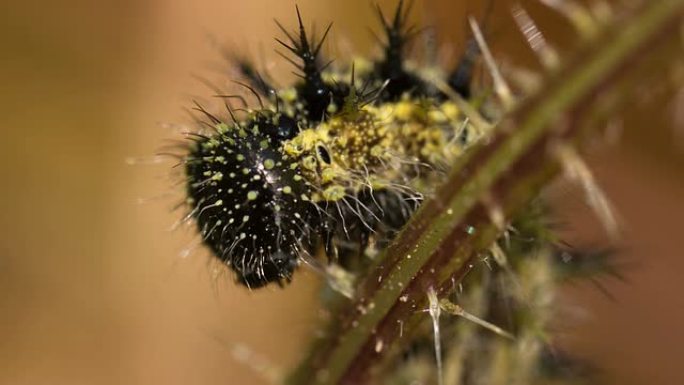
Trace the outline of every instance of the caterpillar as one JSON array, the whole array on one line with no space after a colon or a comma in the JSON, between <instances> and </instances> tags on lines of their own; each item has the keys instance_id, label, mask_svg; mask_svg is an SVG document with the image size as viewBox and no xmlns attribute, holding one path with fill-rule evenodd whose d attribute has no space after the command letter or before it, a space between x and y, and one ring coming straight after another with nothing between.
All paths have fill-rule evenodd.
<instances>
[{"instance_id":1,"label":"caterpillar","mask_svg":"<svg viewBox=\"0 0 684 385\"><path fill-rule=\"evenodd\" d=\"M288 52L284 59L297 68L300 81L281 89L247 60L234 60L244 82L239 83L254 96L259 106L251 109L241 96L222 95L243 102L244 110L226 104L226 119L195 105L204 118L204 129L195 133L183 159L189 208L203 240L215 257L233 270L238 282L250 288L289 283L299 265L325 259L362 279L347 302L325 300L327 323L298 369L282 382L297 384L422 383L579 383L592 376L591 365L559 352L548 336L560 304L555 294L559 285L574 278L620 277L609 252L577 252L561 241L538 189L561 169L581 184L608 231L615 229L610 207L571 142L584 140L584 128L569 122L569 110L579 114L593 99L594 87L603 81L595 63L603 62L597 47L617 46L613 71L638 50L624 39L650 44L650 37L633 32L630 21L605 20L606 35L580 5L558 11L576 25L585 39L570 67L565 67L521 5L514 6L511 14L548 73L540 74L541 85L529 76L515 93L504 81L473 17L469 19L474 34L458 64L449 70L414 63L406 48L419 32L406 24L411 7L400 1L390 21L377 9L384 33L383 54L378 60L355 59L343 64L329 62L321 50L331 27L318 40L307 33L298 8L298 32L292 34L278 23L286 38L278 41ZM480 54L489 73L495 100L470 87ZM644 5L649 24L654 14L664 18L668 6ZM425 197L431 197L402 234L396 236L421 206ZM339 290L329 267L331 288ZM572 92L587 100L571 100ZM584 85L570 86L583 78ZM387 252L373 260L381 249ZM625 29L629 34L612 33Z\"/></svg>"},{"instance_id":2,"label":"caterpillar","mask_svg":"<svg viewBox=\"0 0 684 385\"><path fill-rule=\"evenodd\" d=\"M376 61L359 59L350 63L332 65L320 51L332 26L317 40L308 35L297 7L298 32L292 33L278 23L286 39L275 39L289 53L283 57L298 70L299 80L289 88L277 89L246 60L237 60L237 66L244 80L243 86L257 98L259 107L239 111L225 103L230 119L222 119L197 104L196 109L206 117L209 129L195 133L184 158L188 206L205 244L215 256L234 271L238 282L250 288L257 288L272 283L283 285L289 281L304 256L313 256L322 251L328 259L344 266L358 264L359 257L384 247L402 227L444 175L448 165L487 133L471 124L457 102L425 77L407 54L407 45L421 32L407 25L410 8L401 0L389 21L378 7L377 12L384 32L383 55ZM470 85L478 49L470 47L456 66L439 80L464 100L471 96Z\"/></svg>"}]
</instances>

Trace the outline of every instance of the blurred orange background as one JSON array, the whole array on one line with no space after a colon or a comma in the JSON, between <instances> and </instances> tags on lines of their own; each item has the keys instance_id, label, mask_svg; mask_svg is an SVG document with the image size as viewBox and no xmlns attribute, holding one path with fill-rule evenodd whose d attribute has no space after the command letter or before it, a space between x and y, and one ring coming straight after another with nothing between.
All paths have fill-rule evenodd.
<instances>
[{"instance_id":1,"label":"blurred orange background","mask_svg":"<svg viewBox=\"0 0 684 385\"><path fill-rule=\"evenodd\" d=\"M273 288L252 292L233 285L229 276L215 277L207 253L200 249L183 259L180 254L192 241L192 231L167 231L181 214L170 210L177 197L145 200L169 193L168 165L126 165L127 157L153 154L165 140L178 137L159 122L184 123L190 97L212 95L192 74L218 79L217 64L223 63L212 39L258 58L262 50L276 72L289 73L290 68L271 54L277 32L272 18L294 26L294 2L280 0L234 1L73 1L4 3L0 15L0 69L2 113L0 231L0 384L263 384L265 380L235 359L232 346L243 344L281 368L295 366L316 327L317 276L302 270L287 290ZM615 301L588 283L566 288L564 300L572 319L559 328L559 340L571 351L601 367L605 384L684 384L680 361L684 358L684 304L680 274L684 273L681 221L684 216L684 132L669 125L683 106L674 104L655 116L646 109L635 109L624 117L624 134L619 143L594 151L590 162L600 183L614 202L626 229L620 253L633 266L624 273L629 282L604 281ZM376 25L370 1L297 1L305 17L321 27L330 20L335 22L331 40L367 52L372 42L365 26ZM481 14L482 6L475 1L427 0L416 4L416 21L437 25L443 41L452 43L457 54L463 47L466 12ZM607 241L578 189L560 185L554 192L560 218L573 230L567 237L575 243L600 245ZM534 62L506 12L508 3L500 0L492 20L492 44L523 65ZM560 47L572 40L568 27L531 2L522 2L540 15L539 23ZM383 8L391 10L395 1L381 1Z\"/></svg>"}]
</instances>

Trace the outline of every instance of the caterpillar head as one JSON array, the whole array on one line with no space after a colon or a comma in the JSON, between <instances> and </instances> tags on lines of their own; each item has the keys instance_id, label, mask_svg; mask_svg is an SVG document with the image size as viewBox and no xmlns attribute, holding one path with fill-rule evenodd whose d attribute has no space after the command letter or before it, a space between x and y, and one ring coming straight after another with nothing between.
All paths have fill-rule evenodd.
<instances>
[{"instance_id":1,"label":"caterpillar head","mask_svg":"<svg viewBox=\"0 0 684 385\"><path fill-rule=\"evenodd\" d=\"M209 137L201 137L195 142L192 150L186 161L187 186L192 208L192 212L206 243L220 259L235 271L240 282L250 287L259 287L271 282L289 281L298 261L298 257L309 232L307 219L310 215L311 205L307 200L310 193L306 181L301 177L298 165L285 160L278 148L280 142L296 133L297 125L291 118L276 114L255 114L251 119L240 124L229 125L222 123L217 124L217 133Z\"/></svg>"}]
</instances>

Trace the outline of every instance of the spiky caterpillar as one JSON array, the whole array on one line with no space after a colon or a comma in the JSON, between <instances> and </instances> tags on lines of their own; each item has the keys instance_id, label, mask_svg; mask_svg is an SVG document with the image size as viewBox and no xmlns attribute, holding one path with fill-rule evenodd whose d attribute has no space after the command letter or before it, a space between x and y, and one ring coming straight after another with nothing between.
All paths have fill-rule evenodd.
<instances>
[{"instance_id":1,"label":"spiky caterpillar","mask_svg":"<svg viewBox=\"0 0 684 385\"><path fill-rule=\"evenodd\" d=\"M248 254L243 252L241 265L234 268L245 282L264 283L267 273L280 283L288 278L296 264L290 256L311 251L325 245L344 245L344 240L362 249L366 244L362 234L376 234L380 238L391 238L391 222L384 214L375 219L370 210L368 222L363 221L363 206L349 207L335 204L352 198L369 204L368 198L379 199L388 189L386 183L374 184L369 173L360 175L354 165L378 163L383 154L370 148L389 149L407 158L442 154L438 151L427 151L423 154L396 136L408 124L416 124L409 138L414 140L416 132L436 132L438 137L462 138L453 123L469 127L459 115L444 122L425 118L432 110L441 114L454 109L443 95L434 91L417 76L409 77L418 85L399 96L383 89L378 64L358 70L357 78L379 87L378 96L359 101L355 95L373 96L353 87L353 69L321 70L320 82L313 89L323 89L331 98L327 104L314 103L302 97L307 86L299 85L279 92L271 100L275 108L252 113L234 124L214 122L219 133L198 140L225 143L222 154L211 153L212 143L202 155L222 158L231 150L236 159L262 172L249 183L271 176L272 182L261 185L271 198L264 205L264 226L275 223L279 234L275 246L255 240L249 247L270 264L260 270L247 264ZM490 255L484 250L467 260L470 276L451 278L451 288L437 294L432 286L416 286L401 293L391 306L409 302L403 314L393 313L377 322L361 324L380 302L363 290L357 293L358 302L350 304L349 328L330 332L329 341L333 358L305 363L301 383L355 383L372 366L363 362L380 362L380 354L387 357L381 383L401 383L402 373L407 383L433 383L442 378L448 383L491 383L512 384L546 383L569 375L556 372L565 365L557 359L549 360L548 321L554 307L553 294L567 267L560 268L555 264L554 245L543 229L528 229L515 217L512 223L500 222L492 214L491 223L503 231L498 242L493 237L481 247L492 245ZM440 178L440 163L458 156L459 147L438 139L437 148L454 150L422 161L428 167L377 167L372 170L372 176L394 181L404 178L410 195L429 191L429 183ZM438 321L433 323L434 334L412 323L397 337L381 331L394 328L423 309L418 299L426 290L430 301L430 315L442 313L441 327ZM335 365L349 355L349 337L356 330L366 330L361 346L350 364ZM379 288L404 287L403 283L384 278L381 266L370 272L368 282L377 282ZM392 107L387 132L365 136L363 128L375 130L383 115L375 111L387 106ZM394 356L387 351L408 345L413 349L409 359L416 359L420 373L409 373L406 356ZM496 208L496 197L464 193L462 189L460 197L478 201L487 209ZM468 234L483 233L484 226L463 220L456 230L473 228ZM252 86L268 96L271 88L256 75ZM406 271L411 255L398 254L396 270ZM465 317L462 306L470 312L469 324L458 317L445 317L446 312ZM259 192L249 188L246 202L258 200ZM366 149L354 151L347 144L353 139ZM212 227L203 226L205 234L211 235L214 228L224 224L217 221ZM223 175L205 169L207 176L223 180ZM396 208L386 201L369 208ZM486 267L479 261L490 257L496 261ZM243 225L239 229L261 231L258 226ZM408 104L406 118L401 120L403 101ZM506 177L522 179L517 172L510 172ZM545 150L560 151L555 142ZM312 357L325 356L319 350L313 350ZM288 204L286 212L281 213L281 201ZM530 207L521 208L522 215L530 214ZM444 365L432 365L443 356ZM461 144L466 147L471 139L467 136ZM438 349L440 326L442 349ZM336 317L330 324L337 324L342 317ZM419 274L408 278L419 282ZM444 257L459 258L449 252ZM288 175L287 161L293 167ZM298 52L302 49L294 45L292 50ZM469 244L467 239L456 248ZM396 223L403 223L403 213ZM452 215L444 208L442 214ZM346 229L361 229L358 233ZM533 223L544 224L536 218ZM253 187L246 183L243 189ZM296 180L297 184L284 184Z\"/></svg>"},{"instance_id":2,"label":"spiky caterpillar","mask_svg":"<svg viewBox=\"0 0 684 385\"><path fill-rule=\"evenodd\" d=\"M409 9L400 1L392 20L388 22L378 9L387 39L383 59L376 62L357 62L344 67L328 68L321 59L320 51L330 26L320 41L314 43L306 33L298 10L299 34L294 36L281 27L289 41L280 43L296 57L301 80L290 88L275 90L246 62L238 63L250 90L270 103L236 118L229 106L232 121L226 122L198 107L209 118L213 131L207 134L198 134L186 158L187 188L191 210L206 243L216 256L235 271L239 282L253 288L273 282L283 283L289 281L302 255L312 255L323 247L328 257L344 263L367 249L369 244L382 246L399 230L442 176L448 165L483 134L474 128L451 100L422 79L419 73L408 69L404 51L414 32L405 26ZM464 96L468 96L473 57L472 49L444 82Z\"/></svg>"}]
</instances>

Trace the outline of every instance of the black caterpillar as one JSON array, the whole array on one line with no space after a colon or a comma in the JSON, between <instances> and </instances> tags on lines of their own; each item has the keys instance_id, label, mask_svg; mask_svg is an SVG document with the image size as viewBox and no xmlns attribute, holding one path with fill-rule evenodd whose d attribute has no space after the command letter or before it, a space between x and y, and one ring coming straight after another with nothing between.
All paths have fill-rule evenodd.
<instances>
[{"instance_id":1,"label":"black caterpillar","mask_svg":"<svg viewBox=\"0 0 684 385\"><path fill-rule=\"evenodd\" d=\"M209 120L210 131L196 133L185 159L188 201L205 243L218 258L234 270L240 283L254 289L272 282L289 282L301 256L315 254L322 249L329 258L345 266L354 265L359 256L374 248L382 248L404 224L443 174L450 162L483 134L470 125L456 103L424 78L407 58L407 47L418 32L406 25L410 7L400 0L393 17L389 22L377 8L385 36L384 55L379 61L357 61L344 66L331 66L320 51L330 26L319 41L312 41L305 29L298 9L299 32L293 35L279 24L288 41L277 41L298 60L286 59L298 68L300 80L290 88L276 90L248 61L237 60L237 66L261 107L244 111L239 115L226 103L230 119L224 120L196 106ZM441 81L466 100L471 94L470 84L479 49L471 44L457 66Z\"/></svg>"}]
</instances>

